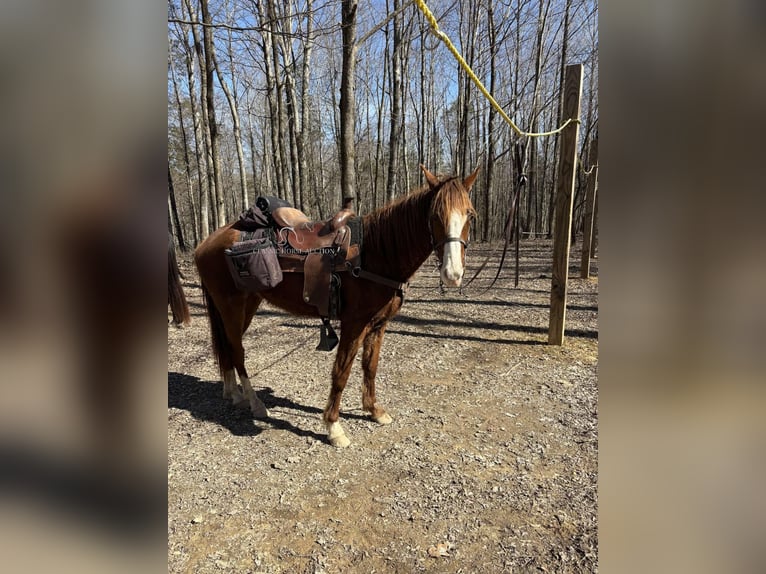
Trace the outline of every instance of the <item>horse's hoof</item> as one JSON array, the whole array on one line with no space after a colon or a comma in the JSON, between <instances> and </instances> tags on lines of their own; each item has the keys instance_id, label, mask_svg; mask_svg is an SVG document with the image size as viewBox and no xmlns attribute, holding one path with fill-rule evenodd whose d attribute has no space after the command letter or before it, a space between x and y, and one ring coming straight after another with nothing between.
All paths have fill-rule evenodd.
<instances>
[{"instance_id":1,"label":"horse's hoof","mask_svg":"<svg viewBox=\"0 0 766 574\"><path fill-rule=\"evenodd\" d=\"M384 412L383 414L377 417L373 417L373 420L379 424L384 425L388 425L392 423L393 421L392 417L387 413Z\"/></svg>"},{"instance_id":2,"label":"horse's hoof","mask_svg":"<svg viewBox=\"0 0 766 574\"><path fill-rule=\"evenodd\" d=\"M349 446L351 442L345 434L341 435L329 439L333 447L340 448L345 448Z\"/></svg>"},{"instance_id":3,"label":"horse's hoof","mask_svg":"<svg viewBox=\"0 0 766 574\"><path fill-rule=\"evenodd\" d=\"M256 405L251 404L251 410L254 418L260 419L264 419L269 417L269 412L263 404L260 402Z\"/></svg>"},{"instance_id":4,"label":"horse's hoof","mask_svg":"<svg viewBox=\"0 0 766 574\"><path fill-rule=\"evenodd\" d=\"M328 435L329 440L332 445L338 448L345 448L350 445L350 441L345 434L340 424L337 421L333 423L327 423Z\"/></svg>"},{"instance_id":5,"label":"horse's hoof","mask_svg":"<svg viewBox=\"0 0 766 574\"><path fill-rule=\"evenodd\" d=\"M250 402L243 398L241 400L233 402L233 406L238 410L245 410L250 409Z\"/></svg>"},{"instance_id":6,"label":"horse's hoof","mask_svg":"<svg viewBox=\"0 0 766 574\"><path fill-rule=\"evenodd\" d=\"M241 393L237 392L232 392L228 394L228 396L224 395L224 399L231 400L233 406L240 408L246 408L248 404L247 400Z\"/></svg>"}]
</instances>

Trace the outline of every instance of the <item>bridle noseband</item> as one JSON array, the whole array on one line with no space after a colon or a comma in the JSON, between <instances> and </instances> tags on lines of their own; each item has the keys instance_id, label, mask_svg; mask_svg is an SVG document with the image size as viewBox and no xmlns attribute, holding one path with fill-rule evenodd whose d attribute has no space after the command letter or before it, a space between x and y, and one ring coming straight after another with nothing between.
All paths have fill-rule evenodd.
<instances>
[{"instance_id":1,"label":"bridle noseband","mask_svg":"<svg viewBox=\"0 0 766 574\"><path fill-rule=\"evenodd\" d=\"M440 258L438 249L448 243L460 243L463 247L463 249L468 250L468 242L461 237L454 237L448 236L438 242L434 241L434 234L433 229L431 226L431 220L429 217L428 222L428 232L431 237L431 248L436 258L436 267L439 271L439 290L443 296L444 294L444 284L441 277L441 270L443 262L441 256ZM463 264L465 267L465 252L463 255Z\"/></svg>"},{"instance_id":2,"label":"bridle noseband","mask_svg":"<svg viewBox=\"0 0 766 574\"><path fill-rule=\"evenodd\" d=\"M468 241L463 240L461 237L449 237L449 236L442 240L437 243L433 239L433 235L431 235L432 243L433 248L434 252L440 247L448 243L453 242L457 242L462 244L464 248L468 249Z\"/></svg>"}]
</instances>

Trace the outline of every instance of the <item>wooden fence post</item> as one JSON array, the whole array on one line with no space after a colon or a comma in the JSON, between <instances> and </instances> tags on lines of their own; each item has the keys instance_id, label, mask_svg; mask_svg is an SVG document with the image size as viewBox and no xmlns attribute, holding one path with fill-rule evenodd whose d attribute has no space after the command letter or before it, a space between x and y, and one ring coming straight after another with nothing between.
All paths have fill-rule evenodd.
<instances>
[{"instance_id":1,"label":"wooden fence post","mask_svg":"<svg viewBox=\"0 0 766 574\"><path fill-rule=\"evenodd\" d=\"M591 140L588 158L591 170L588 176L585 209L585 213L583 221L583 239L580 274L581 279L590 277L590 267L594 225L594 213L595 201L597 190L598 166L598 138L597 136Z\"/></svg>"},{"instance_id":2,"label":"wooden fence post","mask_svg":"<svg viewBox=\"0 0 766 574\"><path fill-rule=\"evenodd\" d=\"M549 331L548 343L554 345L561 345L563 341L565 324L569 253L570 249L573 199L579 130L579 122L572 122L561 133L560 153L556 186L554 229L554 243ZM567 65L565 72L565 79L563 89L563 111L562 118L579 120L581 104L583 64Z\"/></svg>"}]
</instances>

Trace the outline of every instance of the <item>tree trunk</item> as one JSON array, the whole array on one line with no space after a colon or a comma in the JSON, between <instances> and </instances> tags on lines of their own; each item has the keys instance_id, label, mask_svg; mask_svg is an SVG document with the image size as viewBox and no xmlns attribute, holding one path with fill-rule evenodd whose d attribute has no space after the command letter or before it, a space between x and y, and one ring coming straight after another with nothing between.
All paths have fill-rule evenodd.
<instances>
[{"instance_id":1,"label":"tree trunk","mask_svg":"<svg viewBox=\"0 0 766 574\"><path fill-rule=\"evenodd\" d=\"M286 164L291 184L293 205L299 206L301 193L300 186L300 174L298 144L298 133L300 129L298 122L298 105L295 84L295 73L297 69L297 65L291 43L287 42L287 34L280 34L278 38L284 71L284 118L287 138L285 144L289 151L290 161ZM283 3L285 13L281 17L282 28L292 32L292 16L290 3Z\"/></svg>"},{"instance_id":2,"label":"tree trunk","mask_svg":"<svg viewBox=\"0 0 766 574\"><path fill-rule=\"evenodd\" d=\"M356 54L356 32L357 0L342 0L342 19L341 23L343 43L342 71L340 97L340 112L341 144L340 148L341 192L337 207L341 206L343 197L356 197L354 186L355 178L355 160L354 139L355 117L355 81L354 74Z\"/></svg>"},{"instance_id":3,"label":"tree trunk","mask_svg":"<svg viewBox=\"0 0 766 574\"><path fill-rule=\"evenodd\" d=\"M200 205L199 221L200 229L200 239L206 238L210 232L210 199L212 195L211 191L210 166L208 131L204 128L207 124L206 91L206 84L204 80L200 80L200 107L196 109L196 101L194 95L194 68L191 55L189 53L187 63L187 74L189 78L189 87L195 130L195 146L199 183ZM197 11L192 8L191 0L184 0L184 5L188 13L189 18L194 24L190 25L193 41L194 53L197 57L197 62L200 75L204 77L204 58L203 47L199 37L196 22L198 22ZM203 163L205 174L203 177Z\"/></svg>"},{"instance_id":4,"label":"tree trunk","mask_svg":"<svg viewBox=\"0 0 766 574\"><path fill-rule=\"evenodd\" d=\"M168 165L168 186L170 209L175 229L175 233L177 241L177 244L182 251L186 251L187 249L178 213L174 187L169 164Z\"/></svg>"},{"instance_id":5,"label":"tree trunk","mask_svg":"<svg viewBox=\"0 0 766 574\"><path fill-rule=\"evenodd\" d=\"M385 87L387 83L390 65L389 57L383 56L383 71L382 75L378 77L377 87L380 98L378 102L377 127L376 133L377 137L375 159L375 166L374 207L376 208L385 201L381 201L379 191L381 187L380 182L380 166L382 161L383 129L383 111L385 103ZM385 45L383 53L387 55L389 47L389 39L388 28L385 28Z\"/></svg>"},{"instance_id":6,"label":"tree trunk","mask_svg":"<svg viewBox=\"0 0 766 574\"><path fill-rule=\"evenodd\" d=\"M393 20L393 34L390 95L391 99L391 110L389 144L389 159L386 189L386 197L388 202L394 201L397 190L397 169L399 161L398 153L399 149L401 114L402 54L401 55L402 43L401 14L397 14ZM399 9L401 0L393 0L394 13Z\"/></svg>"},{"instance_id":7,"label":"tree trunk","mask_svg":"<svg viewBox=\"0 0 766 574\"><path fill-rule=\"evenodd\" d=\"M562 96L567 55L570 17L570 11L572 0L566 0L562 44L562 48L560 64L558 110L556 123L556 127L559 127L563 121L563 100ZM549 203L548 219L547 238L552 238L553 231L552 227L554 214L554 204L556 183L555 179L558 175L554 173L554 181L551 187L551 191ZM560 136L556 135L554 145L554 165L558 165L557 161L559 150L559 144Z\"/></svg>"},{"instance_id":8,"label":"tree trunk","mask_svg":"<svg viewBox=\"0 0 766 574\"><path fill-rule=\"evenodd\" d=\"M231 53L231 47L229 43L229 56L231 65L232 83L232 88L230 89L227 84L222 75L214 54L214 64L220 84L228 102L232 116L234 136L237 154L240 179L240 193L241 209L246 210L249 205L247 187L247 180L241 130L240 119L238 111L238 105L234 83L234 72L233 57Z\"/></svg>"},{"instance_id":9,"label":"tree trunk","mask_svg":"<svg viewBox=\"0 0 766 574\"><path fill-rule=\"evenodd\" d=\"M539 5L537 25L537 33L535 51L535 65L531 114L529 131L537 132L539 128L539 89L541 81L543 58L543 50L547 21L551 0L541 1ZM528 191L529 197L527 207L527 218L530 231L538 232L540 223L536 213L532 216L532 206L537 204L537 197L543 195L544 188L541 184L538 169L539 165L538 156L538 146L537 137L528 142L531 147L529 151L530 171L530 176L528 184ZM542 183L545 183L545 175L543 171Z\"/></svg>"},{"instance_id":10,"label":"tree trunk","mask_svg":"<svg viewBox=\"0 0 766 574\"><path fill-rule=\"evenodd\" d=\"M485 210L483 216L482 237L485 242L490 241L490 229L491 211L490 207L493 185L495 158L495 132L496 112L493 107L489 105L487 121L487 147L484 198L484 206ZM489 88L490 94L496 94L496 56L497 50L493 0L487 0L488 34L488 42L490 51L489 62L490 67Z\"/></svg>"},{"instance_id":11,"label":"tree trunk","mask_svg":"<svg viewBox=\"0 0 766 574\"><path fill-rule=\"evenodd\" d=\"M408 193L410 186L410 172L407 154L407 131L406 127L407 113L407 98L409 83L408 81L401 81L401 89L400 100L402 107L400 115L400 143L401 147L400 156L400 160L404 174L404 185L401 186L404 193ZM407 23L402 33L400 53L400 62L403 79L407 79L405 71L409 69L408 64L409 60L411 37L412 39L412 29L414 22L414 17L407 19ZM416 10L415 5L411 9Z\"/></svg>"},{"instance_id":12,"label":"tree trunk","mask_svg":"<svg viewBox=\"0 0 766 574\"><path fill-rule=\"evenodd\" d=\"M471 82L461 67L458 65L459 82L458 87L458 133L455 172L463 175L468 171L469 155L469 125L471 113ZM461 4L460 15L460 36L466 62L473 70L475 63L476 41L476 32L478 16L479 3ZM463 9L466 6L468 11L467 22L464 17Z\"/></svg>"},{"instance_id":13,"label":"tree trunk","mask_svg":"<svg viewBox=\"0 0 766 574\"><path fill-rule=\"evenodd\" d=\"M311 70L310 65L314 38L313 21L314 17L313 10L313 0L306 0L306 19L307 23L306 38L304 42L301 95L301 123L298 140L300 186L299 209L304 210L308 194L308 180L307 175L308 171L307 162L307 135L309 131L310 121L309 83Z\"/></svg>"},{"instance_id":14,"label":"tree trunk","mask_svg":"<svg viewBox=\"0 0 766 574\"><path fill-rule=\"evenodd\" d=\"M429 125L429 119L428 115L429 109L427 102L426 95L427 91L426 86L426 62L425 58L426 50L424 45L427 32L424 17L418 11L418 25L420 30L419 37L420 50L419 55L419 62L420 66L419 75L420 101L420 120L418 124L418 135L417 139L418 161L426 165L430 170L436 170L435 166L429 164L426 143L427 126ZM424 175L420 170L418 180L421 185L424 180Z\"/></svg>"},{"instance_id":15,"label":"tree trunk","mask_svg":"<svg viewBox=\"0 0 766 574\"><path fill-rule=\"evenodd\" d=\"M282 197L290 198L293 194L292 180L288 163L285 137L287 133L287 121L281 76L279 52L279 46L276 38L280 33L278 28L279 18L274 0L268 0L267 6L268 10L269 35L271 47L272 71L274 75L275 101L276 107L274 111L276 122L276 141L277 145L274 152L279 158L280 179L283 186Z\"/></svg>"},{"instance_id":16,"label":"tree trunk","mask_svg":"<svg viewBox=\"0 0 766 574\"><path fill-rule=\"evenodd\" d=\"M215 62L215 50L211 26L212 22L208 5L208 0L200 0L202 15L202 22L208 25L203 26L203 39L204 45L206 97L207 120L205 128L209 134L210 142L209 154L211 161L212 170L209 170L208 175L212 180L212 186L216 209L216 223L219 228L227 223L227 217L221 179L221 172L219 146L219 135L215 111L214 84Z\"/></svg>"},{"instance_id":17,"label":"tree trunk","mask_svg":"<svg viewBox=\"0 0 766 574\"><path fill-rule=\"evenodd\" d=\"M195 212L195 208L192 195L192 181L191 164L189 154L189 142L187 137L182 103L174 69L171 64L171 80L173 84L174 93L178 110L181 135L182 136L184 168L187 196L189 203L189 209L191 213L193 238L195 245L199 240L196 225L197 220Z\"/></svg>"}]
</instances>

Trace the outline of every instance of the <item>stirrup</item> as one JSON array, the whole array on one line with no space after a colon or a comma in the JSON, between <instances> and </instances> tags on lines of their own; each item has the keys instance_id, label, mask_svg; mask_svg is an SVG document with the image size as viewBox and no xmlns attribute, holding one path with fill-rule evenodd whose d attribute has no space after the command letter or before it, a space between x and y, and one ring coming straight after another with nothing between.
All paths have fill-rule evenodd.
<instances>
[{"instance_id":1,"label":"stirrup","mask_svg":"<svg viewBox=\"0 0 766 574\"><path fill-rule=\"evenodd\" d=\"M316 349L319 351L332 351L337 346L339 339L328 318L322 318L322 322L320 336L320 341Z\"/></svg>"}]
</instances>

